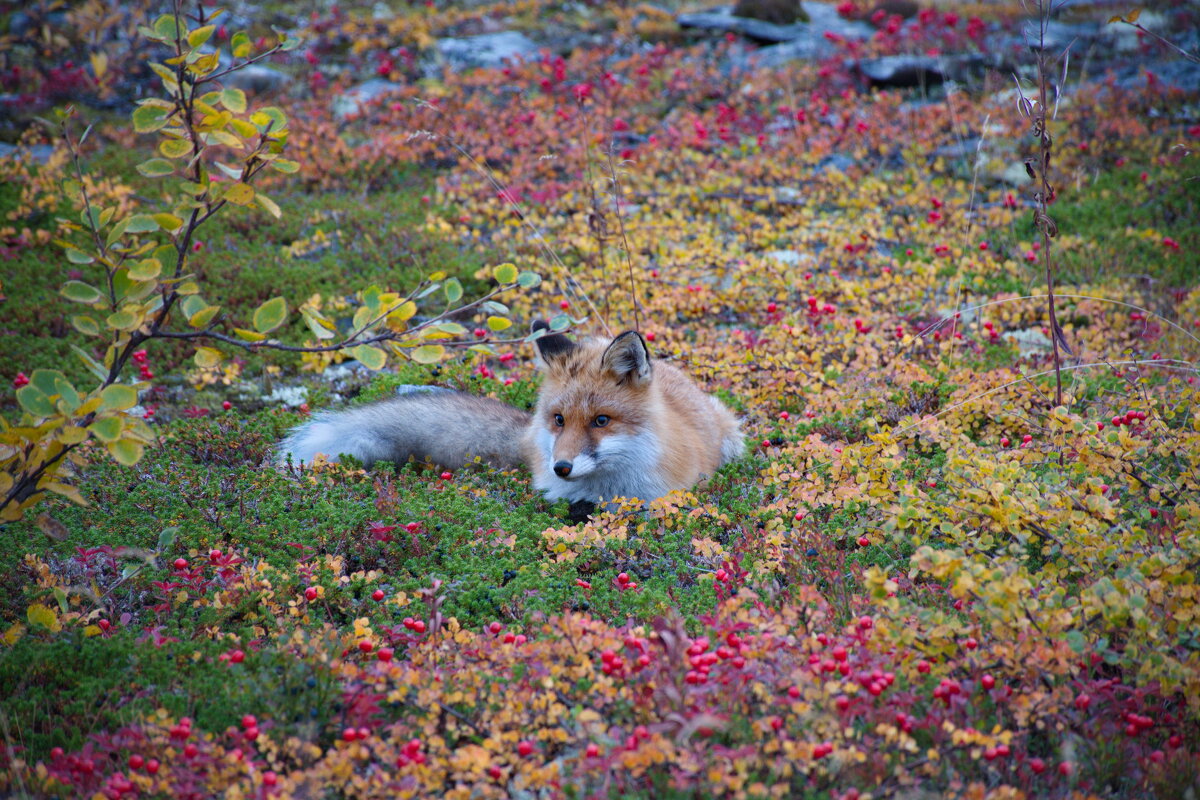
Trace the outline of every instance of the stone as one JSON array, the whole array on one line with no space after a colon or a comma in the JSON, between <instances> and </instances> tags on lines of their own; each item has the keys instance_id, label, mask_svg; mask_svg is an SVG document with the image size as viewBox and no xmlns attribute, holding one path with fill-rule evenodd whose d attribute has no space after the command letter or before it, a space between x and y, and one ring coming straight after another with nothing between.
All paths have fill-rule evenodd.
<instances>
[{"instance_id":1,"label":"stone","mask_svg":"<svg viewBox=\"0 0 1200 800\"><path fill-rule=\"evenodd\" d=\"M851 40L859 40L869 38L875 30L866 23L841 18L834 7L825 3L805 2L801 6L809 21L783 25L735 15L732 8L727 6L703 12L678 14L676 20L681 27L723 33L732 32L759 42L778 43L803 40L815 46L824 41L825 52L834 53L834 44L825 39L826 32Z\"/></svg>"},{"instance_id":2,"label":"stone","mask_svg":"<svg viewBox=\"0 0 1200 800\"><path fill-rule=\"evenodd\" d=\"M799 22L808 22L809 18L799 0L738 0L732 11L735 16L759 20L778 25L789 25Z\"/></svg>"},{"instance_id":3,"label":"stone","mask_svg":"<svg viewBox=\"0 0 1200 800\"><path fill-rule=\"evenodd\" d=\"M455 71L474 68L498 68L513 60L525 58L537 53L539 46L532 40L520 32L512 31L493 32L474 36L442 39L437 41L437 48L444 61Z\"/></svg>"},{"instance_id":4,"label":"stone","mask_svg":"<svg viewBox=\"0 0 1200 800\"><path fill-rule=\"evenodd\" d=\"M1050 352L1053 346L1051 339L1036 327L1022 330L1005 332L1002 336L1005 340L1017 342L1019 355L1023 357Z\"/></svg>"},{"instance_id":5,"label":"stone","mask_svg":"<svg viewBox=\"0 0 1200 800\"><path fill-rule=\"evenodd\" d=\"M283 88L291 79L287 74L273 67L261 64L251 64L220 79L223 87L240 89L248 94L257 95L273 93Z\"/></svg>"},{"instance_id":6,"label":"stone","mask_svg":"<svg viewBox=\"0 0 1200 800\"><path fill-rule=\"evenodd\" d=\"M785 266L793 267L797 267L804 263L814 263L815 259L811 254L803 253L793 250L774 250L763 253L763 257L771 259Z\"/></svg>"},{"instance_id":7,"label":"stone","mask_svg":"<svg viewBox=\"0 0 1200 800\"><path fill-rule=\"evenodd\" d=\"M46 144L36 144L24 150L13 145L5 143L0 143L0 158L9 158L20 159L24 157L24 153L28 153L29 158L35 163L41 165L47 163L54 151L53 146Z\"/></svg>"},{"instance_id":8,"label":"stone","mask_svg":"<svg viewBox=\"0 0 1200 800\"><path fill-rule=\"evenodd\" d=\"M395 93L404 88L403 84L382 79L376 78L368 80L353 87L334 99L332 106L332 112L337 120L343 120L352 115L360 113L373 103L388 95Z\"/></svg>"}]
</instances>

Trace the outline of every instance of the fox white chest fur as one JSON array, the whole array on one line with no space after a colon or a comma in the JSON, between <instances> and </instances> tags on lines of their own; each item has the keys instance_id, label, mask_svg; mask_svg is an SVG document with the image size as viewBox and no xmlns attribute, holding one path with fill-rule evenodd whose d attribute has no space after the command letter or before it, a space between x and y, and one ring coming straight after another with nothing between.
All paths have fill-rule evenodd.
<instances>
[{"instance_id":1,"label":"fox white chest fur","mask_svg":"<svg viewBox=\"0 0 1200 800\"><path fill-rule=\"evenodd\" d=\"M419 392L374 404L320 415L292 432L280 446L280 459L310 463L319 452L332 461L340 454L352 455L367 465L384 460L402 463L411 458L455 469L478 460L507 469L524 462L532 471L533 485L549 499L597 503L620 497L650 501L676 489L689 488L712 474L723 464L742 456L744 446L736 418L717 399L702 392L684 373L668 363L652 361L642 336L631 330L611 340L572 341L561 334L549 333L536 340L539 366L545 375L535 411L531 415L494 400L449 391Z\"/></svg>"}]
</instances>

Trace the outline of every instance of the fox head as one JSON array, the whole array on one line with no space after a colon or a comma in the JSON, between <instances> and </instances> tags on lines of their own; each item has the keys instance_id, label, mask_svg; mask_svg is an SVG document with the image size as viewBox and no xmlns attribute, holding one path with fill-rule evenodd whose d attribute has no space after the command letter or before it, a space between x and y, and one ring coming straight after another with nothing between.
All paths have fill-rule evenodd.
<instances>
[{"instance_id":1,"label":"fox head","mask_svg":"<svg viewBox=\"0 0 1200 800\"><path fill-rule=\"evenodd\" d=\"M610 340L573 341L558 333L548 333L536 340L538 363L545 375L533 423L536 445L546 467L559 479L568 482L584 481L620 471L643 470L652 467L657 448L651 424L655 405L651 391L653 366L646 343L637 331L628 331ZM534 331L548 329L544 322L534 323Z\"/></svg>"}]
</instances>

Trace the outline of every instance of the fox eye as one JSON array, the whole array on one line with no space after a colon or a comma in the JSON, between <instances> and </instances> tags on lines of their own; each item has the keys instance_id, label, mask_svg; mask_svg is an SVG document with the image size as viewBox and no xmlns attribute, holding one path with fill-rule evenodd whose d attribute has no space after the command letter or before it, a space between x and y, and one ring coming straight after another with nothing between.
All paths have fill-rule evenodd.
<instances>
[{"instance_id":1,"label":"fox eye","mask_svg":"<svg viewBox=\"0 0 1200 800\"><path fill-rule=\"evenodd\" d=\"M559 427L562 427L564 424L564 419L563 415L559 414L555 414L554 417L555 424Z\"/></svg>"},{"instance_id":2,"label":"fox eye","mask_svg":"<svg viewBox=\"0 0 1200 800\"><path fill-rule=\"evenodd\" d=\"M605 427L609 423L610 419L607 415L598 415L593 422L594 427Z\"/></svg>"}]
</instances>

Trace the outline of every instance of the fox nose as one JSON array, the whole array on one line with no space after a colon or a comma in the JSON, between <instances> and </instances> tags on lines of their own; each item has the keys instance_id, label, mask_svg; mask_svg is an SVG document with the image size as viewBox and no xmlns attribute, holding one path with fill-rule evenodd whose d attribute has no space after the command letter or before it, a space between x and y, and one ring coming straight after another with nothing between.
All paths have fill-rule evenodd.
<instances>
[{"instance_id":1,"label":"fox nose","mask_svg":"<svg viewBox=\"0 0 1200 800\"><path fill-rule=\"evenodd\" d=\"M564 478L568 476L572 469L572 465L571 461L561 460L554 464L553 470L559 477Z\"/></svg>"}]
</instances>

